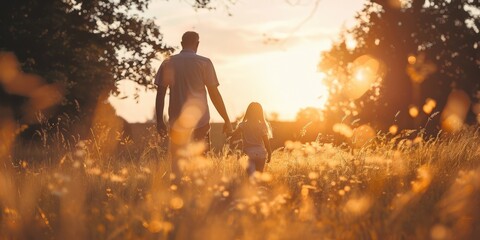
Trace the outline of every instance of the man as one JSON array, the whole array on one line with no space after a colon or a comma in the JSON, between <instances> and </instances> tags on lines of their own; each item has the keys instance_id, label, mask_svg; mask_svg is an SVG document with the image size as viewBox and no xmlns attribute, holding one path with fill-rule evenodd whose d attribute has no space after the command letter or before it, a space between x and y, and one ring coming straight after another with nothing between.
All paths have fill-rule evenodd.
<instances>
[{"instance_id":1,"label":"man","mask_svg":"<svg viewBox=\"0 0 480 240\"><path fill-rule=\"evenodd\" d=\"M155 83L158 87L156 101L157 131L164 136L167 134L167 127L163 120L166 90L170 88L169 105L168 111L169 122L170 151L172 155L172 169L175 174L180 174L177 163L180 157L178 152L189 144L191 140L204 142L206 151L210 150L210 141L209 137L210 125L210 117L207 100L207 91L213 104L225 122L223 130L227 135L231 134L232 130L231 124L221 95L218 89L219 84L214 67L210 59L196 54L199 43L199 36L197 32L188 31L183 34L181 43L182 47L182 51L178 54L172 56L161 64L155 79Z\"/></svg>"}]
</instances>

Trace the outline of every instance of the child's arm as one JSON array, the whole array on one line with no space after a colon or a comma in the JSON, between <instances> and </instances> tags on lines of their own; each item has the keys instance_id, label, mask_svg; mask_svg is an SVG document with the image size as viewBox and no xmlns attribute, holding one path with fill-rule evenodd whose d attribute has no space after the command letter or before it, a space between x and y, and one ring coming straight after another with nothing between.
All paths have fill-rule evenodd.
<instances>
[{"instance_id":1,"label":"child's arm","mask_svg":"<svg viewBox=\"0 0 480 240\"><path fill-rule=\"evenodd\" d=\"M265 162L269 163L271 159L272 150L271 149L270 142L268 136L269 135L264 135L262 138L266 149L268 154L267 161Z\"/></svg>"}]
</instances>

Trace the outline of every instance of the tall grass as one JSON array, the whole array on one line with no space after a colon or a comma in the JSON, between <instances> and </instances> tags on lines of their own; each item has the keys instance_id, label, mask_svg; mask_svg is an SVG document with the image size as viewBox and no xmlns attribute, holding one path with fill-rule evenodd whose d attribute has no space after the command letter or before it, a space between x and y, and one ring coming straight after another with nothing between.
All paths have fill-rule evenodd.
<instances>
[{"instance_id":1,"label":"tall grass","mask_svg":"<svg viewBox=\"0 0 480 240\"><path fill-rule=\"evenodd\" d=\"M401 136L379 135L359 149L322 143L309 143L287 142L284 148L275 151L266 172L248 179L245 173L246 158L237 153L226 151L219 155L204 156L197 154L180 162L185 173L182 179L176 179L170 171L170 162L160 149L160 141L153 135L140 147L136 147L128 140L118 140L119 148L110 148L111 143L99 137L65 146L64 151L54 153L58 161L34 163L28 158L30 149L25 149L20 160L8 155L3 156L0 174L0 239L474 239L480 237L480 133L473 128L457 134L430 139L416 138L412 140ZM190 153L202 152L200 147L193 145L189 148Z\"/></svg>"}]
</instances>

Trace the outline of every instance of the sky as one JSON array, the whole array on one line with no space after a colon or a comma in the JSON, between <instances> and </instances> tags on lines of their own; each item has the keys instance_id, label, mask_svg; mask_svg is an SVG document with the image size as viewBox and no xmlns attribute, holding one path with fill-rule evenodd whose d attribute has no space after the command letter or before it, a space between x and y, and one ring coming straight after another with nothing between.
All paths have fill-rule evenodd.
<instances>
[{"instance_id":1,"label":"sky","mask_svg":"<svg viewBox=\"0 0 480 240\"><path fill-rule=\"evenodd\" d=\"M353 25L355 13L362 8L364 0L238 0L226 9L223 1L214 0L216 10L193 9L187 0L153 0L147 11L143 13L144 17L153 18L160 27L164 42L177 48L175 54L181 50L180 45L181 35L186 31L197 31L200 36L200 44L197 54L210 58L214 64L220 84L219 89L222 95L229 115L232 120L242 115L250 102L255 101L261 103L267 115L277 113L280 120L294 120L299 109L311 106L321 108L328 97L328 91L322 81L322 73L316 71L321 52L329 49L342 30ZM133 97L138 86L129 81L120 81L118 85L121 93L119 97L110 97L110 101L115 108L118 115L130 122L144 122L154 119L155 91L145 91L141 87L138 100ZM210 103L211 121L216 122L223 121ZM155 61L153 65L157 69L161 61Z\"/></svg>"}]
</instances>

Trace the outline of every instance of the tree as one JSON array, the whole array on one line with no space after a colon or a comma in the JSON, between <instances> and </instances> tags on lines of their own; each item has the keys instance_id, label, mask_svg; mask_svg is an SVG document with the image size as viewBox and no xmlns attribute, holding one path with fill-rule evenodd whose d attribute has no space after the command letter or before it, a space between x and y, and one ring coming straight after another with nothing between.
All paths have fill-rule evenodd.
<instances>
[{"instance_id":1,"label":"tree","mask_svg":"<svg viewBox=\"0 0 480 240\"><path fill-rule=\"evenodd\" d=\"M319 68L328 75L327 82L332 86L331 103L335 110L342 110L350 115L358 115L364 121L375 122L378 127L385 129L394 122L405 128L417 127L426 124L433 112L442 110L452 89L462 89L467 92L471 99L475 99L480 86L478 79L480 72L479 48L480 42L480 17L479 13L480 2L468 0L451 1L433 0L393 1L381 0L370 0L356 17L358 24L353 28L343 33L342 38L327 52L323 53ZM358 86L364 77L360 71L365 69L371 81L365 94L361 93L353 96L347 93L353 89L358 91ZM469 113L469 119L473 120L473 114ZM426 102L431 104L425 109Z\"/></svg>"},{"instance_id":2,"label":"tree","mask_svg":"<svg viewBox=\"0 0 480 240\"><path fill-rule=\"evenodd\" d=\"M20 0L1 2L0 7L0 52L3 52L2 64L11 59L11 52L15 55L20 65L10 64L15 71L42 78L41 80L25 82L27 86L34 82L40 86L54 83L64 96L59 113L68 113L71 118L78 117L83 120L76 122L86 125L98 102L104 101L111 92L116 92L115 82L126 79L134 81L144 86L153 88L152 81L155 71L151 65L151 60L162 54L169 54L173 49L162 42L162 35L152 19L145 19L137 15L148 7L149 0L43 0ZM16 119L23 119L26 112L21 110L28 102L28 96L9 90L5 79L0 79L0 104L14 114ZM207 7L210 1L195 1L192 6L198 8ZM25 78L16 78L13 82L21 82Z\"/></svg>"}]
</instances>

